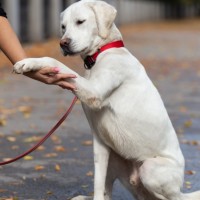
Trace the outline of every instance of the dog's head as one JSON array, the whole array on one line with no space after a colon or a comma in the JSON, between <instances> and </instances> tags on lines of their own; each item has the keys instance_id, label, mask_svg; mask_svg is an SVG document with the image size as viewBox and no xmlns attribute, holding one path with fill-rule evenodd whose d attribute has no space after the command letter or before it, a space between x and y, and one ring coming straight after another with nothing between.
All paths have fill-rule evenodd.
<instances>
[{"instance_id":1,"label":"dog's head","mask_svg":"<svg viewBox=\"0 0 200 200\"><path fill-rule=\"evenodd\" d=\"M61 13L61 29L62 37L60 43L60 45L64 55L75 55L77 54L86 55L90 53L91 49L98 48L99 43L107 38L110 33L112 27L116 16L116 9L110 5L102 1L88 0L83 0L73 4Z\"/></svg>"}]
</instances>

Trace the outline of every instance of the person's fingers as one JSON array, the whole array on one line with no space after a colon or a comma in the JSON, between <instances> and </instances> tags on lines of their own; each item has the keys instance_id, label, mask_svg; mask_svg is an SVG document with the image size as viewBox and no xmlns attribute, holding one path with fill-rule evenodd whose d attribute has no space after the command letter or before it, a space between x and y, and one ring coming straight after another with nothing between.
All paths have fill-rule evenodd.
<instances>
[{"instance_id":1,"label":"person's fingers","mask_svg":"<svg viewBox=\"0 0 200 200\"><path fill-rule=\"evenodd\" d=\"M76 90L76 86L72 84L65 81L60 81L55 84L57 85L64 89L73 90L71 91Z\"/></svg>"},{"instance_id":2,"label":"person's fingers","mask_svg":"<svg viewBox=\"0 0 200 200\"><path fill-rule=\"evenodd\" d=\"M42 82L48 84L53 84L58 85L63 88L67 89L71 89L70 90L75 88L72 84L67 82L66 79L71 78L77 78L76 75L72 74L69 74L59 73L59 69L57 68L46 67L36 71L32 72L28 72L23 75L25 75L31 78Z\"/></svg>"},{"instance_id":3,"label":"person's fingers","mask_svg":"<svg viewBox=\"0 0 200 200\"><path fill-rule=\"evenodd\" d=\"M40 73L44 75L51 76L55 76L55 78L59 80L60 79L75 78L77 78L75 74L71 74L59 73L60 69L57 67L54 68L46 67L38 71Z\"/></svg>"},{"instance_id":4,"label":"person's fingers","mask_svg":"<svg viewBox=\"0 0 200 200\"><path fill-rule=\"evenodd\" d=\"M52 74L53 75L59 73L60 69L57 67L45 67L41 69L38 71L38 72L45 75L46 74L47 75L51 75Z\"/></svg>"},{"instance_id":5,"label":"person's fingers","mask_svg":"<svg viewBox=\"0 0 200 200\"><path fill-rule=\"evenodd\" d=\"M66 79L71 78L75 78L77 77L72 74L56 74L52 76L49 76L43 75L43 80L44 78L48 85L49 84L56 84L57 86L58 82L66 82L67 84Z\"/></svg>"},{"instance_id":6,"label":"person's fingers","mask_svg":"<svg viewBox=\"0 0 200 200\"><path fill-rule=\"evenodd\" d=\"M64 79L62 80L69 78L77 78L77 76L73 74L68 74L58 73L60 74L56 74L56 77L59 79Z\"/></svg>"}]
</instances>

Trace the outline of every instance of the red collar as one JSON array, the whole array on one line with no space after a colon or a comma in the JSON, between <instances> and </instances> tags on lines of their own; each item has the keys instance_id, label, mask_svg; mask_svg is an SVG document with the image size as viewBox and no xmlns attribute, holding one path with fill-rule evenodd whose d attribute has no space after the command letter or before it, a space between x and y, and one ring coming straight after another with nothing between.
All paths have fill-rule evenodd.
<instances>
[{"instance_id":1,"label":"red collar","mask_svg":"<svg viewBox=\"0 0 200 200\"><path fill-rule=\"evenodd\" d=\"M99 49L98 50L97 52L90 56L87 56L84 60L84 65L86 69L91 69L94 65L99 54L108 49L113 48L117 48L124 47L124 44L122 40L118 40L120 41L115 41L107 44L103 46Z\"/></svg>"}]
</instances>

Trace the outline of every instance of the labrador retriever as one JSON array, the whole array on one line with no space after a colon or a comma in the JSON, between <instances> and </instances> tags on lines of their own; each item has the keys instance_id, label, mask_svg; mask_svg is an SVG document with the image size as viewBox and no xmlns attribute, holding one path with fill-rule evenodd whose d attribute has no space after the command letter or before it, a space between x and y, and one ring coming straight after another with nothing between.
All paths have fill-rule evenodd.
<instances>
[{"instance_id":1,"label":"labrador retriever","mask_svg":"<svg viewBox=\"0 0 200 200\"><path fill-rule=\"evenodd\" d=\"M88 199L101 200L111 200L113 183L118 178L137 200L200 200L200 191L187 194L180 193L184 178L184 160L175 131L159 94L157 90L147 75L143 66L124 46L122 41L122 37L114 22L116 16L116 12L115 8L103 1L83 0L73 4L64 11L61 15L61 24L62 38L60 43L64 55L80 55L84 61L88 69L85 77L81 76L53 58L33 58L25 59L15 64L14 69L16 73L22 73L33 70L37 70L45 66L59 66L61 72L75 74L78 78L66 80L73 83L76 87L73 92L80 100L92 131L94 140L94 164L95 168L94 183L94 197L88 197L82 196L74 197L73 200L84 200Z\"/></svg>"}]
</instances>

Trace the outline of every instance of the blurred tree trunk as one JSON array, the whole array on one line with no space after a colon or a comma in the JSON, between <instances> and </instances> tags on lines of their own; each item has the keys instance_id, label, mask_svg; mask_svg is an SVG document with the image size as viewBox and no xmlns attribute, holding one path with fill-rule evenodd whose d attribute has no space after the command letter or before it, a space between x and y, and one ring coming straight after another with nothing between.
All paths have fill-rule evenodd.
<instances>
[{"instance_id":1,"label":"blurred tree trunk","mask_svg":"<svg viewBox=\"0 0 200 200\"><path fill-rule=\"evenodd\" d=\"M185 17L185 6L181 4L177 3L175 4L165 3L164 10L165 16L167 19L171 19L173 18L177 19L181 19Z\"/></svg>"}]
</instances>

